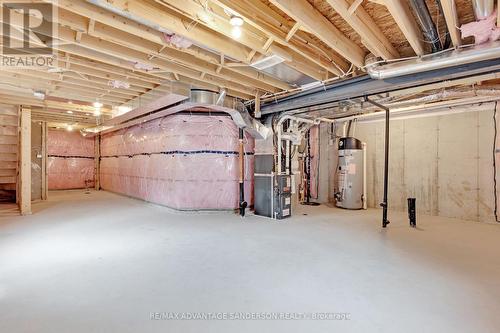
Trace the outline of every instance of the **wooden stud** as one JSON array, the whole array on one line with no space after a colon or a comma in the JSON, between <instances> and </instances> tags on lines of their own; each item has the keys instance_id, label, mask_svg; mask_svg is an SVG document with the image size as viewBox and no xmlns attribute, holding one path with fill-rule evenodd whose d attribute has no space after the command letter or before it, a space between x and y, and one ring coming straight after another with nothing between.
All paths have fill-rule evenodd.
<instances>
[{"instance_id":1,"label":"wooden stud","mask_svg":"<svg viewBox=\"0 0 500 333\"><path fill-rule=\"evenodd\" d=\"M453 44L456 48L462 44L461 39L461 33L458 28L459 23L458 18L455 2L454 0L441 0L441 4L443 9L443 12L447 26Z\"/></svg>"},{"instance_id":2,"label":"wooden stud","mask_svg":"<svg viewBox=\"0 0 500 333\"><path fill-rule=\"evenodd\" d=\"M31 215L31 109L22 105L20 108L20 136L19 159L19 208L22 215Z\"/></svg>"},{"instance_id":3,"label":"wooden stud","mask_svg":"<svg viewBox=\"0 0 500 333\"><path fill-rule=\"evenodd\" d=\"M326 0L344 20L359 34L364 45L378 57L382 57L384 59L393 59L399 57L399 53L378 27L376 23L372 18L365 10L362 6L357 7L357 11L352 14L349 11L349 2L345 0Z\"/></svg>"},{"instance_id":4,"label":"wooden stud","mask_svg":"<svg viewBox=\"0 0 500 333\"><path fill-rule=\"evenodd\" d=\"M425 51L422 34L411 12L406 1L394 0L384 0L384 3L408 41L417 55L423 55Z\"/></svg>"},{"instance_id":5,"label":"wooden stud","mask_svg":"<svg viewBox=\"0 0 500 333\"><path fill-rule=\"evenodd\" d=\"M340 31L326 18L306 0L271 0L271 2L285 12L297 22L299 22L334 50L343 56L357 67L364 66L365 53L361 48L348 38Z\"/></svg>"}]
</instances>

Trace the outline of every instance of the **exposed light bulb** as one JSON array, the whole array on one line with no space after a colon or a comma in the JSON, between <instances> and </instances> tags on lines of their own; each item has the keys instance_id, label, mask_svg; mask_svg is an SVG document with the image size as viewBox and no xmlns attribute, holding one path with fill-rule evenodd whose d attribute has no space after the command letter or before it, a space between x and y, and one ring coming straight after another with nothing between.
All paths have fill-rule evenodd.
<instances>
[{"instance_id":1,"label":"exposed light bulb","mask_svg":"<svg viewBox=\"0 0 500 333\"><path fill-rule=\"evenodd\" d=\"M239 26L234 26L232 29L231 33L233 37L233 38L238 39L240 38L242 34L242 30L241 29Z\"/></svg>"}]
</instances>

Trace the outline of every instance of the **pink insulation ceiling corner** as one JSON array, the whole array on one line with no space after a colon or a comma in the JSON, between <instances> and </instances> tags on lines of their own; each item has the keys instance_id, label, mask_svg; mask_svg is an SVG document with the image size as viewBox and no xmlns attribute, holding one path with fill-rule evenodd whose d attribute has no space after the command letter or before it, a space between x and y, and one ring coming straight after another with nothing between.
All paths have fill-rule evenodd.
<instances>
[{"instance_id":1,"label":"pink insulation ceiling corner","mask_svg":"<svg viewBox=\"0 0 500 333\"><path fill-rule=\"evenodd\" d=\"M154 120L138 125L101 136L101 152L100 181L103 189L141 199L173 208L185 210L208 209L234 209L238 207L239 192L238 181L239 177L238 158L238 128L229 116L185 115L178 114ZM245 154L245 197L248 202L253 203L253 162L254 140L246 134Z\"/></svg>"},{"instance_id":2,"label":"pink insulation ceiling corner","mask_svg":"<svg viewBox=\"0 0 500 333\"><path fill-rule=\"evenodd\" d=\"M49 190L56 190L79 189L94 186L95 168L94 155L95 157L94 138L84 137L78 132L69 132L61 130L49 129L47 139L48 161L47 165L48 175L48 184Z\"/></svg>"}]
</instances>

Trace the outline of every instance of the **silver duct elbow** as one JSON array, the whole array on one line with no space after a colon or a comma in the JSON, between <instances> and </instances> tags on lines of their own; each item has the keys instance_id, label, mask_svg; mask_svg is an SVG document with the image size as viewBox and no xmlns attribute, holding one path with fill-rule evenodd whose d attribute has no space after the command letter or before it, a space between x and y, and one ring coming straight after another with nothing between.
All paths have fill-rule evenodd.
<instances>
[{"instance_id":1,"label":"silver duct elbow","mask_svg":"<svg viewBox=\"0 0 500 333\"><path fill-rule=\"evenodd\" d=\"M477 20L481 20L486 18L490 16L493 12L494 8L494 1L492 0L472 0L472 3L475 15Z\"/></svg>"}]
</instances>

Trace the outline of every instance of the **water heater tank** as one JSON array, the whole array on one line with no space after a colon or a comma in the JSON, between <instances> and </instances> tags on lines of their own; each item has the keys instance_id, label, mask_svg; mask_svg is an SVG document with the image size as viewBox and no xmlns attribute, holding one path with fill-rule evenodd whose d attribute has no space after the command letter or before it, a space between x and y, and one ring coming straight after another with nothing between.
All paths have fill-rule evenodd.
<instances>
[{"instance_id":1,"label":"water heater tank","mask_svg":"<svg viewBox=\"0 0 500 333\"><path fill-rule=\"evenodd\" d=\"M338 147L339 159L337 174L338 186L338 190L336 194L336 203L337 207L349 209L360 209L364 208L364 156L363 143L358 139L351 137L340 138Z\"/></svg>"}]
</instances>

